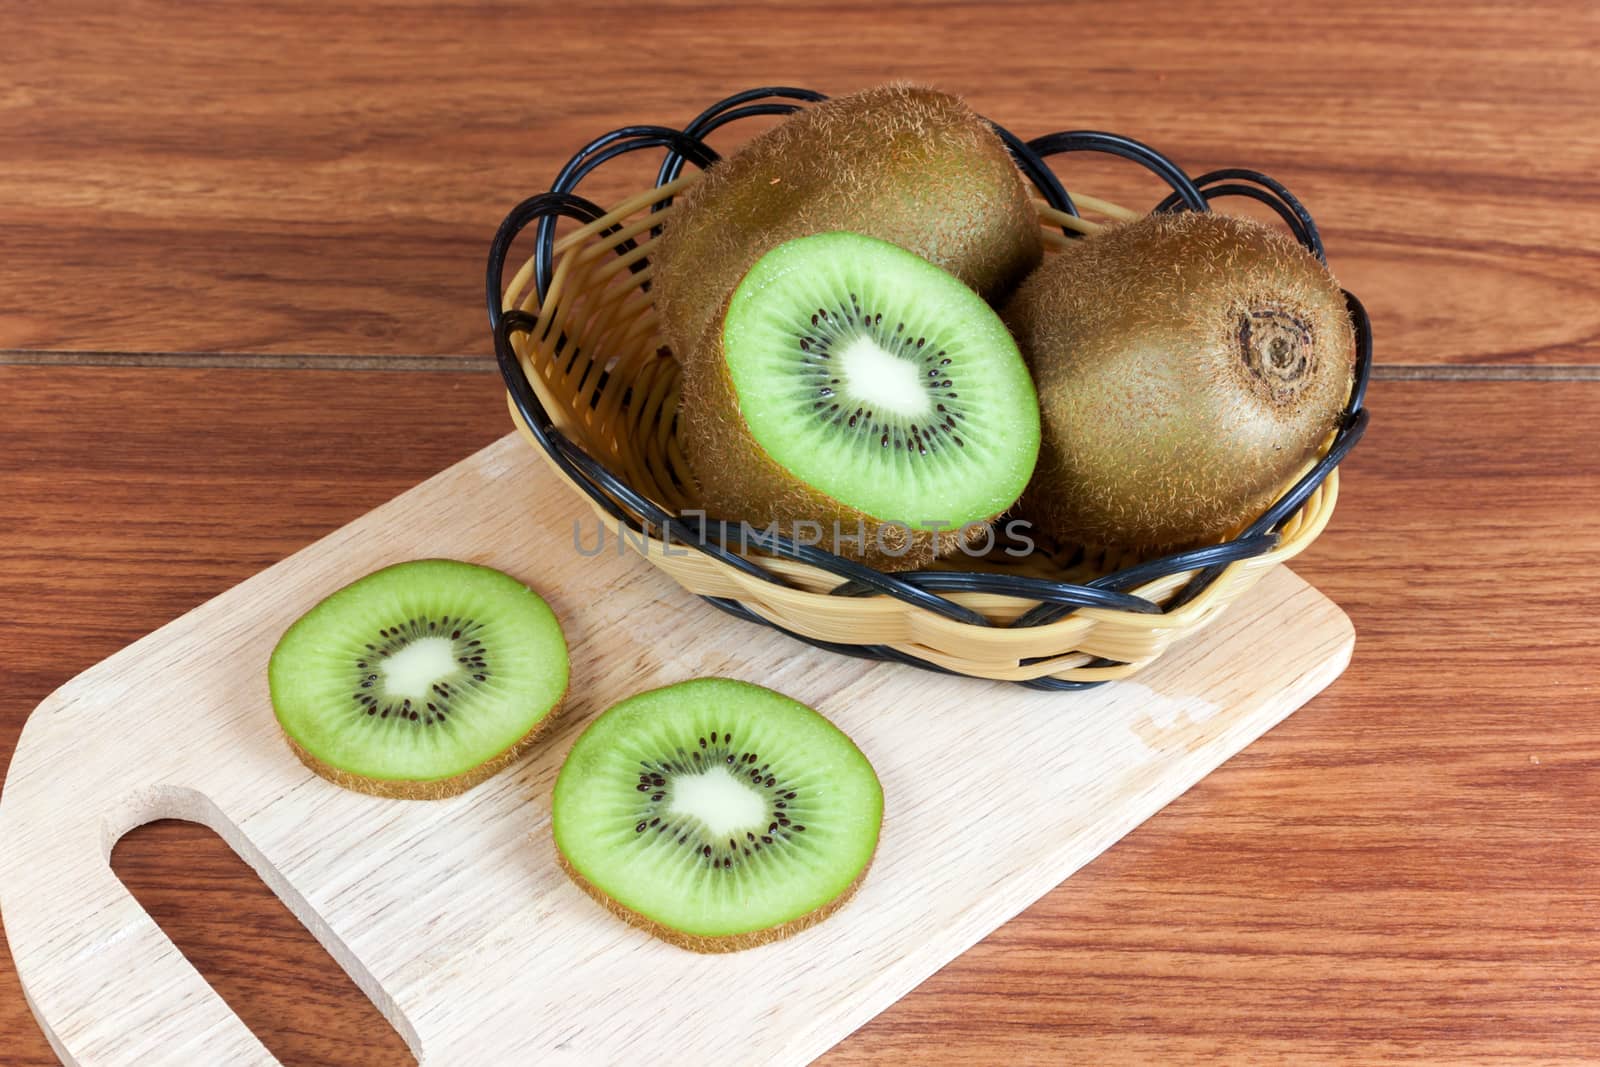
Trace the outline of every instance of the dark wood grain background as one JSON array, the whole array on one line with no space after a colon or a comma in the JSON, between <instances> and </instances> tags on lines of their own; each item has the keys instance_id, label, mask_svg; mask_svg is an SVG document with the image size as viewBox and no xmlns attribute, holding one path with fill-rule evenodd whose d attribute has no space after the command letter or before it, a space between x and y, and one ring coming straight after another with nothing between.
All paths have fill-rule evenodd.
<instances>
[{"instance_id":1,"label":"dark wood grain background","mask_svg":"<svg viewBox=\"0 0 1600 1067\"><path fill-rule=\"evenodd\" d=\"M1162 148L1193 173L1225 164L1259 167L1287 182L1318 215L1336 272L1373 310L1380 362L1370 437L1351 458L1334 524L1295 567L1349 611L1360 635L1352 668L1330 691L829 1054L826 1063L1269 1061L1591 1062L1600 1056L1600 672L1592 631L1600 590L1600 8L1590 2L1403 4L658 3L0 4L0 697L0 766L31 708L57 685L124 645L507 431L480 310L483 251L500 217L591 136L629 122L682 123L716 97L757 84L798 84L837 94L893 76L941 84L1026 137L1061 128L1114 129ZM399 1039L273 897L207 830L158 823L117 846L116 869L189 956L285 1063L404 1062ZM0 1063L53 1063L7 959L0 967ZM1062 167L1068 185L1146 206L1159 189L1131 167L1073 159ZM601 202L629 189L626 167L584 188ZM375 416L409 427L401 443L369 431Z\"/></svg>"}]
</instances>

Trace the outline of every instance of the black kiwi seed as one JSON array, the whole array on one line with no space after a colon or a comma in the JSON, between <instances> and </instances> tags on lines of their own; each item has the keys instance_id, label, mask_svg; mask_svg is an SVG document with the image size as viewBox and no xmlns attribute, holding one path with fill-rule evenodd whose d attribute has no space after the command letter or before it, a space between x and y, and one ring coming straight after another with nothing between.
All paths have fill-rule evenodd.
<instances>
[{"instance_id":1,"label":"black kiwi seed","mask_svg":"<svg viewBox=\"0 0 1600 1067\"><path fill-rule=\"evenodd\" d=\"M359 709L386 720L392 710L400 720L431 725L444 721L451 709L451 701L474 687L471 683L485 684L492 673L483 654L481 640L467 636L480 629L476 622L447 616L437 619L408 619L404 623L379 628L378 635L385 640L381 646L366 643L354 663L354 671L357 679L354 697ZM429 635L447 636L455 645L451 655L457 665L473 672L470 683L448 680L430 683L431 702L426 702L427 716L415 711L409 698L379 710L379 704L367 692L378 688L381 681L379 664L409 646L411 640Z\"/></svg>"},{"instance_id":2,"label":"black kiwi seed","mask_svg":"<svg viewBox=\"0 0 1600 1067\"><path fill-rule=\"evenodd\" d=\"M777 843L772 835L789 826L789 818L782 810L799 795L784 785L775 771L754 752L733 750L731 732L708 731L705 737L696 737L696 744L703 747L708 758L748 771L748 782L768 795L774 821L770 821L767 835L746 830L743 843L736 836L707 842L695 827L694 820L664 819L663 805L667 802L673 774L703 774L700 748L691 751L694 765L640 760L634 790L644 796L640 798L641 807L634 824L635 834L641 834L654 826L658 834L673 830L677 844L689 845L712 870L731 870L751 857L765 845L771 846Z\"/></svg>"},{"instance_id":3,"label":"black kiwi seed","mask_svg":"<svg viewBox=\"0 0 1600 1067\"><path fill-rule=\"evenodd\" d=\"M876 437L880 448L910 451L914 450L920 455L928 455L938 450L918 438L922 431L920 426L909 427L910 437L904 436L908 431L890 421L881 424L873 419L873 413L859 408L841 420L838 414L840 405L825 403L836 396L842 380L836 377L829 378L813 365L826 383L818 385L812 408L833 424L843 423L847 428L856 429L864 418L866 432ZM906 332L904 322L898 323L894 334L880 334L876 328L882 323L882 312L861 313L860 329L848 332L873 336L875 341L889 350L905 355L927 347L926 335L914 339ZM844 337L847 331L840 330L838 317L824 323L825 311L821 308L812 318L812 326L823 325L822 337L803 336L797 339L802 353L819 354L832 338ZM948 370L941 370L953 364L943 347L925 357L931 365L935 357L941 357L937 366L929 366L927 388L947 391L940 394L946 399L958 399ZM848 324L855 324L855 319L842 308L837 312ZM858 297L851 301L856 310L860 310ZM942 413L948 410L940 403L937 409ZM935 427L942 434L944 427Z\"/></svg>"}]
</instances>

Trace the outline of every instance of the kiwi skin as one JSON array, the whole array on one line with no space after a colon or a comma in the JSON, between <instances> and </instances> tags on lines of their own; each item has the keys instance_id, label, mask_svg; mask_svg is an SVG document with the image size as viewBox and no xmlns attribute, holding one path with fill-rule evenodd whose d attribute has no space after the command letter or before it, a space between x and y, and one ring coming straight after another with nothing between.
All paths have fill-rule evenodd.
<instances>
[{"instance_id":1,"label":"kiwi skin","mask_svg":"<svg viewBox=\"0 0 1600 1067\"><path fill-rule=\"evenodd\" d=\"M303 764L319 776L341 787L370 795L393 799L424 800L444 799L462 793L488 779L515 761L543 736L562 711L566 696L564 692L554 707L525 734L505 750L460 775L438 779L381 779L362 776L327 764L305 749L285 731L283 735L290 749Z\"/></svg>"},{"instance_id":2,"label":"kiwi skin","mask_svg":"<svg viewBox=\"0 0 1600 1067\"><path fill-rule=\"evenodd\" d=\"M620 904L588 880L574 868L558 848L556 854L559 865L578 888L627 924L684 949L705 954L730 953L774 942L791 936L830 917L854 896L871 866L871 858L848 887L837 896L814 910L780 925L760 930L722 936L691 935L665 926Z\"/></svg>"},{"instance_id":3,"label":"kiwi skin","mask_svg":"<svg viewBox=\"0 0 1600 1067\"><path fill-rule=\"evenodd\" d=\"M959 98L928 88L894 83L825 101L798 112L709 169L677 202L661 237L651 243L653 300L667 343L686 362L725 299L759 256L789 239L844 229L892 242L938 265L993 302L1001 298L1041 260L1042 244L1038 217L1026 185L999 137Z\"/></svg>"},{"instance_id":4,"label":"kiwi skin","mask_svg":"<svg viewBox=\"0 0 1600 1067\"><path fill-rule=\"evenodd\" d=\"M959 547L961 530L942 529L938 533L913 527L908 537L902 527L884 526L885 517L874 517L829 496L795 478L756 441L740 415L736 392L723 353L722 319L727 300L694 349L694 358L681 361L680 442L699 486L701 506L710 518L744 522L761 529L777 522L780 535L792 537L796 518L817 523L822 529L820 547L883 571L916 569ZM838 546L833 545L834 523L843 535ZM851 540L859 531L863 542L859 550Z\"/></svg>"},{"instance_id":5,"label":"kiwi skin","mask_svg":"<svg viewBox=\"0 0 1600 1067\"><path fill-rule=\"evenodd\" d=\"M1016 292L1002 313L1034 375L1042 407L1040 463L1018 510L1046 532L1065 542L1152 549L1177 548L1216 539L1239 529L1266 509L1335 429L1351 390L1355 361L1355 335L1341 288L1326 267L1283 232L1246 219L1209 213L1158 213L1102 231L1049 258Z\"/></svg>"}]
</instances>

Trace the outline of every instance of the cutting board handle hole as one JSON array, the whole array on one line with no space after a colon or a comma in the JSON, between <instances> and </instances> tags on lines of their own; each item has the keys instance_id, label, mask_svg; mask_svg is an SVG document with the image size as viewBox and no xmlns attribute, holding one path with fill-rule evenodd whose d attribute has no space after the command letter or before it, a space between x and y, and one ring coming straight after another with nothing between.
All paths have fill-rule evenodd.
<instances>
[{"instance_id":1,"label":"cutting board handle hole","mask_svg":"<svg viewBox=\"0 0 1600 1067\"><path fill-rule=\"evenodd\" d=\"M284 904L217 832L198 822L166 818L135 827L112 847L111 868L136 900L235 1013L282 1064L328 1065L416 1063L411 1049L370 998ZM182 857L183 878L173 878L177 857Z\"/></svg>"}]
</instances>

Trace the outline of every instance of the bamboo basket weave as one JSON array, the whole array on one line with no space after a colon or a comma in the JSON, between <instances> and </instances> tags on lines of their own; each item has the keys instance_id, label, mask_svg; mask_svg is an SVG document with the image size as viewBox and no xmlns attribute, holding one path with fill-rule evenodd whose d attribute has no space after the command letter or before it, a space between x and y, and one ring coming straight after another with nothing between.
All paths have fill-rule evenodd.
<instances>
[{"instance_id":1,"label":"bamboo basket weave","mask_svg":"<svg viewBox=\"0 0 1600 1067\"><path fill-rule=\"evenodd\" d=\"M678 366L659 338L650 294L650 243L671 215L673 198L698 178L684 163L703 168L719 158L702 139L720 126L755 116L786 114L822 97L806 90L775 88L740 93L711 107L686 127L632 126L598 138L573 157L548 192L529 198L511 212L495 237L489 256L486 300L514 423L568 483L588 499L604 528L692 592L725 611L835 652L1054 690L1079 689L1131 675L1213 620L1271 569L1307 548L1329 522L1338 496L1337 466L1365 429L1364 394L1371 361L1371 330L1361 303L1346 293L1359 345L1356 380L1343 420L1317 457L1261 517L1224 542L1150 560L1070 549L1016 561L999 553L978 561L963 556L911 573L885 574L803 543L763 534L732 516L704 516L677 433ZM1109 152L1150 168L1174 189L1154 210L1207 210L1211 199L1240 195L1271 206L1301 243L1321 259L1323 248L1312 218L1284 186L1257 172L1229 168L1192 179L1151 148L1117 135L1077 130L1024 142L995 126L1036 191L1047 254L1104 225L1139 213L1063 187L1044 159L1073 151ZM666 152L655 185L605 210L573 192L592 170L628 152L654 149ZM533 254L505 281L510 245L530 225L534 230ZM556 221L563 216L580 224L556 239Z\"/></svg>"}]
</instances>

